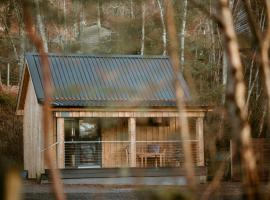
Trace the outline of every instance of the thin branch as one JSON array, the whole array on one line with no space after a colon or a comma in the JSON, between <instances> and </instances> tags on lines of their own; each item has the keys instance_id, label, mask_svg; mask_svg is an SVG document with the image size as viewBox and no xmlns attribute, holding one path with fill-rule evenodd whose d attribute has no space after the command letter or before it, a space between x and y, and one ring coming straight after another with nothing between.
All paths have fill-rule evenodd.
<instances>
[{"instance_id":1,"label":"thin branch","mask_svg":"<svg viewBox=\"0 0 270 200\"><path fill-rule=\"evenodd\" d=\"M250 4L250 0L243 0L243 2L248 18L251 30L253 33L253 34L255 37L258 44L261 44L262 39L261 36L260 28L257 23L255 19L256 19L255 15L254 15Z\"/></svg>"},{"instance_id":2,"label":"thin branch","mask_svg":"<svg viewBox=\"0 0 270 200\"><path fill-rule=\"evenodd\" d=\"M204 4L199 3L195 0L189 0L190 2L190 4L194 5L196 7L201 11L208 17L210 18L218 24L218 25L223 26L223 24L222 20L220 16L212 12L209 12L211 11L207 9Z\"/></svg>"},{"instance_id":3,"label":"thin branch","mask_svg":"<svg viewBox=\"0 0 270 200\"><path fill-rule=\"evenodd\" d=\"M0 16L1 17L5 27L6 31L7 34L9 39L14 51L14 53L16 60L19 60L19 55L18 57L17 49L13 40L8 26L3 16Z\"/></svg>"}]
</instances>

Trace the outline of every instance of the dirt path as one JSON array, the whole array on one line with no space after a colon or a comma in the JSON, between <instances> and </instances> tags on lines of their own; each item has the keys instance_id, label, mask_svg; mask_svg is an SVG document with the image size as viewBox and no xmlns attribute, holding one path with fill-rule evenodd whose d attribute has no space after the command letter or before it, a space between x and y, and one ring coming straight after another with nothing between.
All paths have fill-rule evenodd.
<instances>
[{"instance_id":1,"label":"dirt path","mask_svg":"<svg viewBox=\"0 0 270 200\"><path fill-rule=\"evenodd\" d=\"M151 186L144 187L136 186L110 186L88 185L65 185L65 192L69 200L74 199L78 200L83 199L92 199L111 200L109 199L130 200L157 199L172 199L172 196L168 195L169 194L173 195L179 198L188 191L186 187L158 186L155 187ZM24 184L24 188L23 195L25 200L44 200L54 199L51 191L50 184L36 184L35 182L27 181ZM237 200L243 199L241 183L237 182L222 182L222 183L219 189L210 199ZM207 186L207 184L199 184L198 187L199 198L203 193L203 192ZM261 186L261 190L265 193L266 189L266 185Z\"/></svg>"}]
</instances>

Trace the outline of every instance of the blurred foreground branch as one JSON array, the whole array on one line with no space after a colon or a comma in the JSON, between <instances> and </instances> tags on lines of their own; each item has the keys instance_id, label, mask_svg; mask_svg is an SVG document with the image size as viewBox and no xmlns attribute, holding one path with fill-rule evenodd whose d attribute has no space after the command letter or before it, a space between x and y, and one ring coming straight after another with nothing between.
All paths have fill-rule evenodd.
<instances>
[{"instance_id":1,"label":"blurred foreground branch","mask_svg":"<svg viewBox=\"0 0 270 200\"><path fill-rule=\"evenodd\" d=\"M231 70L230 70L232 79L230 83L232 87L227 88L227 98L228 102L227 105L227 109L233 111L229 114L233 115L232 118L231 123L233 123L234 131L233 133L235 137L236 142L240 144L242 161L242 166L244 170L244 181L246 192L250 200L251 199L258 199L258 178L256 166L256 162L251 143L251 128L249 124L248 119L247 110L245 106L246 98L246 88L244 78L243 66L242 66L238 43L236 34L234 29L232 16L231 11L229 7L229 0L219 0L219 10L220 8L222 26L225 39L225 46L228 57L228 60L230 64Z\"/></svg>"},{"instance_id":2,"label":"blurred foreground branch","mask_svg":"<svg viewBox=\"0 0 270 200\"><path fill-rule=\"evenodd\" d=\"M171 0L166 0L166 12L167 26L169 42L169 52L170 60L172 64L174 72L174 83L176 99L177 102L178 112L181 113L179 119L181 130L181 138L182 136L184 154L185 162L184 164L187 175L186 174L189 187L194 191L196 182L195 181L195 174L191 151L191 144L184 141L189 141L190 139L189 129L187 117L185 111L185 104L184 100L185 98L184 93L179 81L178 76L180 72L180 68L179 51L178 49L179 45L177 37L177 33L175 24L174 15L174 9Z\"/></svg>"},{"instance_id":3,"label":"blurred foreground branch","mask_svg":"<svg viewBox=\"0 0 270 200\"><path fill-rule=\"evenodd\" d=\"M46 53L44 47L41 37L37 35L37 31L35 30L35 26L32 21L31 12L27 3L27 1L23 1L23 11L25 27L28 36L30 40L35 46L39 54L41 63L42 69L44 88L44 94L43 117L43 124L44 144L45 148L49 146L49 139L50 135L52 135L51 131L52 123L52 115L50 109L51 102L50 98L52 95L52 88L50 84L50 76L49 61ZM63 187L59 173L52 158L53 158L52 151L48 150L49 151L45 151L45 160L46 164L50 170L52 179L52 184L54 193L57 200L64 200L65 198Z\"/></svg>"}]
</instances>

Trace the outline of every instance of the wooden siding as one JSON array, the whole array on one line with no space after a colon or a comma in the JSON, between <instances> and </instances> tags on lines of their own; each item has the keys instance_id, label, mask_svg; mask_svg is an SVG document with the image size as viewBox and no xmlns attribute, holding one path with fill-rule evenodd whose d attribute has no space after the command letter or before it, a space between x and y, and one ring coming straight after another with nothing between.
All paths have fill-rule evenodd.
<instances>
[{"instance_id":1,"label":"wooden siding","mask_svg":"<svg viewBox=\"0 0 270 200\"><path fill-rule=\"evenodd\" d=\"M102 167L107 167L105 168L112 167L128 167L126 151L126 148L128 148L128 144L130 144L126 142L116 143L113 141L128 141L128 129L126 124L124 120L120 120L113 123L112 122L112 127L102 127L101 133L102 141L107 141L109 142L102 143Z\"/></svg>"},{"instance_id":2,"label":"wooden siding","mask_svg":"<svg viewBox=\"0 0 270 200\"><path fill-rule=\"evenodd\" d=\"M55 114L56 117L66 117L64 118L71 117L121 117L134 117L138 118L145 117L178 117L182 115L176 110L164 111L159 109L151 111L141 110L143 111L135 111L137 110L131 111L106 111L98 109L97 110L87 111L72 111L72 109L70 110L65 112L65 111L62 112L56 111ZM186 111L185 115L188 117L203 117L205 116L205 112L203 111Z\"/></svg>"},{"instance_id":3,"label":"wooden siding","mask_svg":"<svg viewBox=\"0 0 270 200\"><path fill-rule=\"evenodd\" d=\"M29 80L27 92L25 99L24 112L23 134L24 154L24 166L25 170L28 170L28 174L29 178L37 178L36 176L42 172L44 167L43 160L43 154L41 153L43 146L42 130L41 123L42 114L41 110L41 106L38 104L34 90L34 88L31 80Z\"/></svg>"},{"instance_id":4,"label":"wooden siding","mask_svg":"<svg viewBox=\"0 0 270 200\"><path fill-rule=\"evenodd\" d=\"M56 157L57 151L56 146L58 145L54 145L56 141L56 123L55 118L50 129L49 146L48 148L44 147L43 139L42 122L42 106L38 103L32 82L30 78L28 85L28 87L25 99L24 112L23 130L24 162L24 169L28 171L29 178L39 178L39 177L46 167L44 161L44 151L48 151L48 150L52 151L53 159L56 165Z\"/></svg>"},{"instance_id":5,"label":"wooden siding","mask_svg":"<svg viewBox=\"0 0 270 200\"><path fill-rule=\"evenodd\" d=\"M126 118L119 119L113 123L112 127L102 128L101 133L103 143L102 144L102 167L106 168L113 167L118 167L129 166L129 163L127 163L127 153L126 149L128 149L129 142L128 125L128 119ZM137 118L136 133L136 151L138 152L147 151L147 144L151 144L151 141L174 141L180 139L179 128L179 122L178 118L170 118L168 126L143 125L138 124L138 120ZM195 120L191 122L191 139L193 140L192 145L192 152L195 162L198 162L198 144L195 142L196 138L196 130L195 132L196 124ZM166 149L166 154L171 155L176 155L176 146L172 143L164 143L160 143L160 147L161 151ZM167 165L174 166L176 165L176 160L171 156L167 161ZM182 162L184 162L184 157L180 154ZM137 161L137 167L139 167L138 159ZM115 142L117 141L124 141L122 142ZM148 141L146 142L140 142L142 141Z\"/></svg>"}]
</instances>

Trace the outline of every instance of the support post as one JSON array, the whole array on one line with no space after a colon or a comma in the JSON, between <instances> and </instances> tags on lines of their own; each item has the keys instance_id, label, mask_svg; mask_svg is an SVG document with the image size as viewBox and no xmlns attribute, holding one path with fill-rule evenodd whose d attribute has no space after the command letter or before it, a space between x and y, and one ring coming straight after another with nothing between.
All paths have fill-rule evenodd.
<instances>
[{"instance_id":1,"label":"support post","mask_svg":"<svg viewBox=\"0 0 270 200\"><path fill-rule=\"evenodd\" d=\"M135 118L129 118L128 121L128 131L130 144L129 151L129 167L136 167L136 122Z\"/></svg>"},{"instance_id":2,"label":"support post","mask_svg":"<svg viewBox=\"0 0 270 200\"><path fill-rule=\"evenodd\" d=\"M58 142L57 147L57 162L58 168L63 169L61 168L65 168L65 160L64 143L64 118L57 118L57 144Z\"/></svg>"},{"instance_id":3,"label":"support post","mask_svg":"<svg viewBox=\"0 0 270 200\"><path fill-rule=\"evenodd\" d=\"M197 117L196 124L196 137L198 141L198 163L197 161L198 166L203 166L205 165L204 160L204 141L203 124L203 117L199 117L198 119Z\"/></svg>"}]
</instances>

